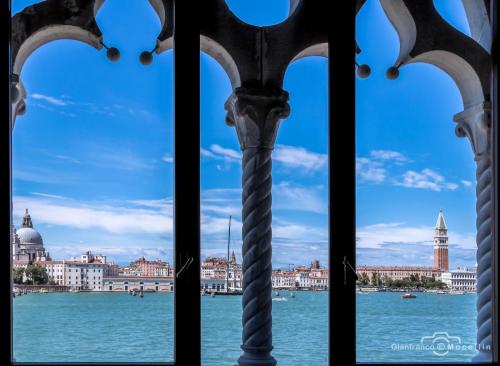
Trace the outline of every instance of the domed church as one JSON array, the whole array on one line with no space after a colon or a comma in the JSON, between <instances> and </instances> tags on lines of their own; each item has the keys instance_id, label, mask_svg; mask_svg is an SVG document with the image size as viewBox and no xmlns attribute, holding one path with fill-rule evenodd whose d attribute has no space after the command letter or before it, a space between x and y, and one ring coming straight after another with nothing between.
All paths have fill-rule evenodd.
<instances>
[{"instance_id":1,"label":"domed church","mask_svg":"<svg viewBox=\"0 0 500 366\"><path fill-rule=\"evenodd\" d=\"M12 242L13 248L12 252L13 256L13 260L30 261L44 261L51 260L49 252L46 252L43 243L42 237L38 231L33 228L33 224L27 208L26 210L21 227L18 231L13 225L13 235Z\"/></svg>"}]
</instances>

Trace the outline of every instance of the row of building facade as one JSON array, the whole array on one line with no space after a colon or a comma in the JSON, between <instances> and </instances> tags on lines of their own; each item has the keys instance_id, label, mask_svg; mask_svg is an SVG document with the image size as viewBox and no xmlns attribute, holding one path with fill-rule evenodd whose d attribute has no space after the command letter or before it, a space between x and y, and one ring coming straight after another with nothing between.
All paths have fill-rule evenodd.
<instances>
[{"instance_id":1,"label":"row of building facade","mask_svg":"<svg viewBox=\"0 0 500 366\"><path fill-rule=\"evenodd\" d=\"M14 268L26 268L29 263L36 263L46 268L47 274L50 282L59 285L80 290L107 291L151 290L156 291L172 291L174 284L174 268L164 261L158 260L150 261L143 257L123 267L119 267L102 255L95 255L89 251L79 257L68 260L53 260L45 250L42 237L33 227L31 216L26 208L21 227L18 231L13 226L12 248ZM442 211L440 210L435 228L434 243L434 266L357 266L356 271L359 278L367 278L370 282L375 274L379 279L402 280L411 276L425 277L443 281L450 289L471 292L476 291L476 270L466 268L449 271L448 248L448 232ZM242 265L237 262L234 250L230 258L208 257L201 265L201 290L209 291L242 290ZM276 289L314 290L327 290L329 286L329 270L321 267L319 261L314 260L309 267L297 266L288 270L272 270L272 286Z\"/></svg>"},{"instance_id":2,"label":"row of building facade","mask_svg":"<svg viewBox=\"0 0 500 366\"><path fill-rule=\"evenodd\" d=\"M448 231L442 210L440 210L438 216L434 232L434 255L433 266L357 266L356 271L359 278L366 277L371 281L375 274L379 279L401 280L413 276L431 278L444 282L449 289L458 291L471 292L476 292L476 267L471 269L465 268L458 268L455 270L449 270L448 235Z\"/></svg>"}]
</instances>

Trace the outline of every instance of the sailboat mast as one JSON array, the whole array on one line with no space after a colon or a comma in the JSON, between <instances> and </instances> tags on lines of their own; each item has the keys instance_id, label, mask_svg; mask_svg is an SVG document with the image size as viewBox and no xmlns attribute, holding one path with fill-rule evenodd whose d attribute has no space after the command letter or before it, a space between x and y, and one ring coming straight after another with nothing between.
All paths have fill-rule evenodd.
<instances>
[{"instance_id":1,"label":"sailboat mast","mask_svg":"<svg viewBox=\"0 0 500 366\"><path fill-rule=\"evenodd\" d=\"M228 237L227 254L227 262L226 281L226 292L229 292L228 284L229 282L229 258L230 244L231 226L231 220L232 216L230 214L229 221Z\"/></svg>"}]
</instances>

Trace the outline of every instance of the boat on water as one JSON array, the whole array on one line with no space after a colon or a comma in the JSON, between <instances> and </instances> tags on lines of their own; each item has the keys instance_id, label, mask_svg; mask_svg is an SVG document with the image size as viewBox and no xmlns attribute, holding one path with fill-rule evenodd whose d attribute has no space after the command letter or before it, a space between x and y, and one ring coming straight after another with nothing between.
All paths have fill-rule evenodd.
<instances>
[{"instance_id":1,"label":"boat on water","mask_svg":"<svg viewBox=\"0 0 500 366\"><path fill-rule=\"evenodd\" d=\"M141 289L140 293L140 297L143 298L144 297L144 293Z\"/></svg>"},{"instance_id":2,"label":"boat on water","mask_svg":"<svg viewBox=\"0 0 500 366\"><path fill-rule=\"evenodd\" d=\"M41 288L39 292L42 293L48 293L49 291L47 289L43 288L42 289Z\"/></svg>"},{"instance_id":3,"label":"boat on water","mask_svg":"<svg viewBox=\"0 0 500 366\"><path fill-rule=\"evenodd\" d=\"M360 288L357 290L361 293L366 292L378 292L379 290L378 288L372 287L362 287L364 288Z\"/></svg>"},{"instance_id":4,"label":"boat on water","mask_svg":"<svg viewBox=\"0 0 500 366\"><path fill-rule=\"evenodd\" d=\"M465 292L463 291L453 290L448 293L451 295L465 295Z\"/></svg>"},{"instance_id":5,"label":"boat on water","mask_svg":"<svg viewBox=\"0 0 500 366\"><path fill-rule=\"evenodd\" d=\"M286 297L276 297L271 300L273 301L288 301Z\"/></svg>"},{"instance_id":6,"label":"boat on water","mask_svg":"<svg viewBox=\"0 0 500 366\"><path fill-rule=\"evenodd\" d=\"M74 288L70 288L69 291L69 292L73 293L77 293L80 292L78 289Z\"/></svg>"},{"instance_id":7,"label":"boat on water","mask_svg":"<svg viewBox=\"0 0 500 366\"><path fill-rule=\"evenodd\" d=\"M280 294L277 290L275 293L276 298L277 297L281 296L280 295Z\"/></svg>"},{"instance_id":8,"label":"boat on water","mask_svg":"<svg viewBox=\"0 0 500 366\"><path fill-rule=\"evenodd\" d=\"M290 293L290 298L295 298L295 293L293 292Z\"/></svg>"},{"instance_id":9,"label":"boat on water","mask_svg":"<svg viewBox=\"0 0 500 366\"><path fill-rule=\"evenodd\" d=\"M217 295L228 296L241 295L244 293L240 290L230 290L228 291L220 291L212 292L212 293Z\"/></svg>"},{"instance_id":10,"label":"boat on water","mask_svg":"<svg viewBox=\"0 0 500 366\"><path fill-rule=\"evenodd\" d=\"M409 293L407 293L403 295L400 297L406 299L416 298L417 296L413 294Z\"/></svg>"}]
</instances>

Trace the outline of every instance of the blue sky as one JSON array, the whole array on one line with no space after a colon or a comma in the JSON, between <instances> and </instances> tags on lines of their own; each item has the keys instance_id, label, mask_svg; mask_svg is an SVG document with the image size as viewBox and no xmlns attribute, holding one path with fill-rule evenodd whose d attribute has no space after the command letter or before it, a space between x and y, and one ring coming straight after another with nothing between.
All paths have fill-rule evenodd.
<instances>
[{"instance_id":1,"label":"blue sky","mask_svg":"<svg viewBox=\"0 0 500 366\"><path fill-rule=\"evenodd\" d=\"M147 1L130 1L123 8L123 0L107 0L96 18L107 45L120 48L122 58L114 63L108 61L104 52L75 41L57 41L39 48L26 62L21 77L28 92L27 113L17 118L13 139L14 216L17 227L25 207L30 209L34 224L44 237L45 245L55 259L67 258L89 249L123 263L142 255L172 261L172 116L173 57L171 51L155 57L151 65L144 68L137 59L141 51L152 48L160 28L159 20ZM357 80L357 188L358 264L431 264L433 228L439 208L443 209L450 231L451 267L475 264L475 225L474 162L468 141L454 136L453 115L462 110L460 94L449 76L430 65L417 64L404 67L398 80L390 81L383 75L399 53L397 35L385 16L378 1L368 0L357 19L357 41L363 51L357 61L371 65L372 76ZM281 124L274 153L273 176L273 261L275 266L288 267L288 263L305 264L316 258L327 264L327 60L318 56L297 61L287 71L284 87L290 94L291 116ZM234 218L232 247L239 257L241 250L241 172L240 153L235 131L224 123L224 103L231 92L229 80L220 66L207 55L201 54L202 256L224 255L229 214ZM242 19L256 25L274 24L284 19L289 11L287 1L256 1L230 0L229 7ZM434 1L442 15L461 31L467 32L467 25L460 0ZM14 13L36 1L13 0Z\"/></svg>"}]
</instances>

